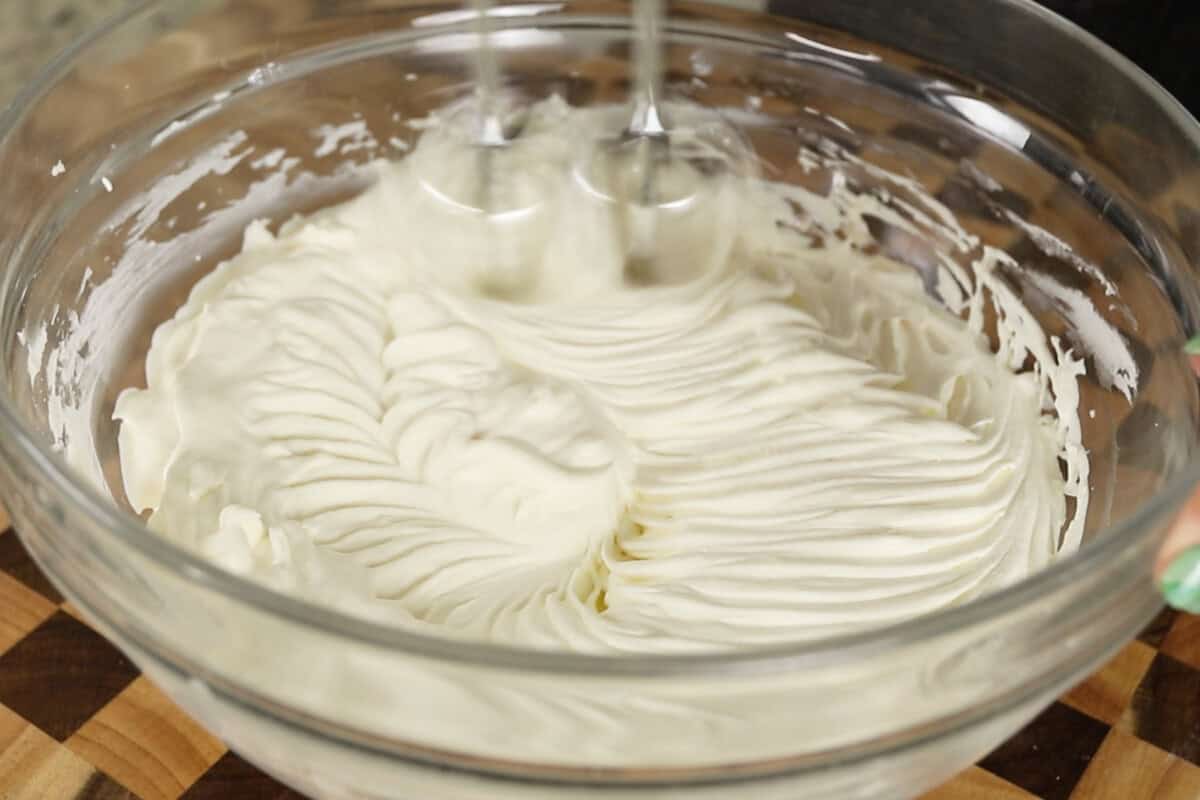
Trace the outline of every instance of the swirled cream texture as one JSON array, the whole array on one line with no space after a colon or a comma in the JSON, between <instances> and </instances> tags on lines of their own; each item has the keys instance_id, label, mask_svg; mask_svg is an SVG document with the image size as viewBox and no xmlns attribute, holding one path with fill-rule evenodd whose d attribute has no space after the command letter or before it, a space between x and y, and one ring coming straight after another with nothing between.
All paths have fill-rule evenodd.
<instances>
[{"instance_id":1,"label":"swirled cream texture","mask_svg":"<svg viewBox=\"0 0 1200 800\"><path fill-rule=\"evenodd\" d=\"M917 274L862 247L866 229L841 186L826 197L763 181L730 179L706 186L695 203L659 222L664 280L652 286L625 277L629 235L620 208L591 195L571 167L589 118L557 101L539 105L520 140L496 160L497 180L522 211L491 222L446 203L438 187L471 181L471 161L454 157L454 141L431 128L409 159L378 166L378 181L358 198L271 231L261 223L247 230L243 252L198 282L185 305L156 332L146 362L147 388L126 390L116 406L127 497L163 534L288 592L401 624L509 644L586 651L649 652L743 647L818 638L892 623L979 597L1043 567L1078 541L1086 468L1071 398L1075 362L1046 342L1013 297L1003 309L1009 335L998 357L989 347L970 294L987 283L987 259L955 290L961 317L929 298ZM823 221L832 235L816 248L811 228ZM1029 353L1039 367L1017 373Z\"/></svg>"}]
</instances>

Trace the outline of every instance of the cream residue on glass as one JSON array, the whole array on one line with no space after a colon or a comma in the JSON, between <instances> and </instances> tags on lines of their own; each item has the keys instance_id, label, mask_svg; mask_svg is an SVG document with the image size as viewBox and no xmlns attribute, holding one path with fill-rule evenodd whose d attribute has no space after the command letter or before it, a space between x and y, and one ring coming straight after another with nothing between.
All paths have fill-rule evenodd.
<instances>
[{"instance_id":1,"label":"cream residue on glass","mask_svg":"<svg viewBox=\"0 0 1200 800\"><path fill-rule=\"evenodd\" d=\"M906 216L836 183L827 196L757 179L724 176L658 225L657 280L626 274L629 211L595 196L578 174L579 146L596 117L552 99L536 105L521 137L493 159L493 178L520 212L500 221L455 208L431 190L474 180L454 138L431 126L407 159L377 165L377 182L347 203L287 223L275 234L262 222L249 227L242 252L200 281L175 317L158 328L146 361L147 388L125 390L116 404L122 472L128 499L161 534L287 592L403 625L507 644L595 652L724 649L809 640L882 626L961 603L1017 581L1078 546L1087 505L1087 458L1080 441L1075 379L1083 366L1044 332L993 271L1008 256L980 246L969 274L946 258L937 277L938 303L912 269L866 250L865 212L916 231L913 220L953 228L953 222L913 207ZM984 333L985 303L999 312L998 354ZM663 180L704 180L683 162L658 177Z\"/></svg>"}]
</instances>

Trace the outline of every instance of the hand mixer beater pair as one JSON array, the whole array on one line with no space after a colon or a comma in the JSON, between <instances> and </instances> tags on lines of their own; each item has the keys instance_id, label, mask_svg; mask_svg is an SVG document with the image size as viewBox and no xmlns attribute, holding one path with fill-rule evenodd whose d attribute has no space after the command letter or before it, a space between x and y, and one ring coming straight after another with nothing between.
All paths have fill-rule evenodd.
<instances>
[{"instance_id":1,"label":"hand mixer beater pair","mask_svg":"<svg viewBox=\"0 0 1200 800\"><path fill-rule=\"evenodd\" d=\"M659 228L672 217L686 213L724 180L745 176L752 171L752 158L739 136L716 112L688 103L664 101L664 0L633 0L633 77L630 102L595 118L600 121L588 146L582 147L573 171L590 195L617 210L618 230L627 259L626 276L633 283L671 282L661 269ZM470 186L457 186L457 195L445 187L434 187L435 193L450 200L456 208L493 219L499 223L531 213L529 193L505 192L504 177L496 162L521 134L524 110L512 94L504 91L497 49L496 11L489 0L470 0L476 44L474 55L475 92L459 122L469 128L462 132L474 153L475 170ZM703 160L702 171L693 165Z\"/></svg>"}]
</instances>

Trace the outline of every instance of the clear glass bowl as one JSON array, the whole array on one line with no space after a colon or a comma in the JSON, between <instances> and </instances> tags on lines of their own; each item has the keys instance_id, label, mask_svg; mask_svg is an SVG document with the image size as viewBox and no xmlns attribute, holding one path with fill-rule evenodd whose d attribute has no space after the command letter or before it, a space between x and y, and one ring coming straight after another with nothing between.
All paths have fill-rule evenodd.
<instances>
[{"instance_id":1,"label":"clear glass bowl","mask_svg":"<svg viewBox=\"0 0 1200 800\"><path fill-rule=\"evenodd\" d=\"M654 797L870 798L915 795L971 763L1118 649L1159 608L1150 570L1167 526L1199 475L1197 388L1182 348L1200 313L1195 257L1200 251L1200 127L1150 79L1100 43L1029 1L909 0L902 11L874 0L677 3L669 23L668 86L700 103L766 115L748 134L768 170L780 181L815 181L795 162L798 145L820 139L921 183L983 241L1012 253L1023 271L1008 277L1049 330L1083 353L1102 352L1096 330L1116 331L1135 366L1116 376L1092 359L1080 386L1084 442L1091 452L1093 498L1082 552L1004 592L889 629L816 643L734 654L631 658L556 654L442 640L330 612L232 576L148 532L120 498L111 408L117 391L142 380L138 356L199 274L236 249L246 221L318 207L362 188L364 161L403 150L416 134L409 122L467 91L471 19L449 3L174 0L141 4L59 57L0 118L0 323L4 336L0 438L5 498L31 553L67 596L176 700L251 761L302 790L323 797L505 798ZM587 0L497 8L501 56L511 83L532 97L557 92L576 104L622 101L629 85L627 5ZM919 268L938 242L907 241L881 224L877 245ZM1032 274L1086 295L1093 315L1036 294ZM83 448L105 479L89 482L68 466L62 437ZM268 169L285 157L298 159L287 175ZM1030 231L1025 221L1052 232L1060 242Z\"/></svg>"}]
</instances>

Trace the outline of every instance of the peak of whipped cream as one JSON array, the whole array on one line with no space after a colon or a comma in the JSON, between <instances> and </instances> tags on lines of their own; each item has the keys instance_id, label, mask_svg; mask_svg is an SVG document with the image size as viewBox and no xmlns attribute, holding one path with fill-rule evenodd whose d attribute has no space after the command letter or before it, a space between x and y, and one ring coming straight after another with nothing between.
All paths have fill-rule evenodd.
<instances>
[{"instance_id":1,"label":"peak of whipped cream","mask_svg":"<svg viewBox=\"0 0 1200 800\"><path fill-rule=\"evenodd\" d=\"M686 206L655 218L660 281L628 276L630 210L589 193L576 171L591 114L553 100L538 104L517 144L497 154L493 172L522 211L499 220L448 204L437 189L471 182L471 161L434 125L404 161L377 164L377 181L357 198L271 231L260 222L247 229L243 251L200 281L176 316L158 328L146 360L147 388L126 390L117 402L126 496L156 530L227 567L318 602L428 631L523 646L596 652L663 652L737 648L814 639L886 625L960 603L1018 580L1077 547L1087 503L1087 457L1080 444L1075 379L1081 364L1045 337L1032 316L991 272L1005 257L952 230L960 251L976 256L969 273L949 259L938 267L936 288L955 314L928 296L920 275L868 249L867 213L919 235L923 226L953 227L936 213L862 194L835 180L828 196L754 178L724 175ZM997 311L1002 352L993 354L983 331L985 303ZM1018 372L1030 355L1037 369Z\"/></svg>"}]
</instances>

